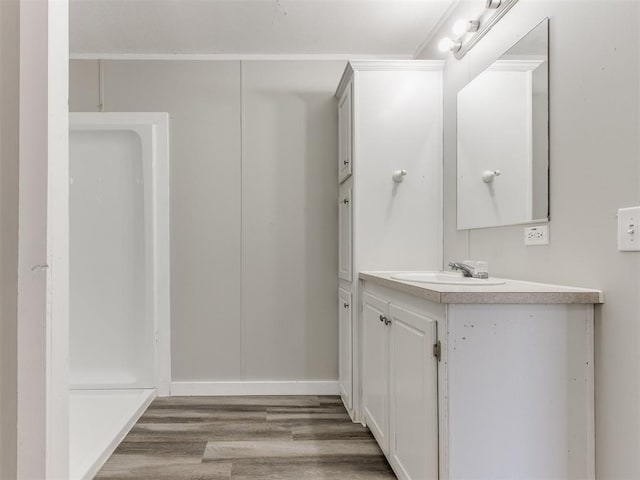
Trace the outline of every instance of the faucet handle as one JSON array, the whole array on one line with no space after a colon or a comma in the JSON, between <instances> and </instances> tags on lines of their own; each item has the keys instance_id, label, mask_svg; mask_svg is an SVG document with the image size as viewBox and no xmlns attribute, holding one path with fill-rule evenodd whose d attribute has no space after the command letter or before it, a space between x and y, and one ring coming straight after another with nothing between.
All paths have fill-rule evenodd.
<instances>
[{"instance_id":1,"label":"faucet handle","mask_svg":"<svg viewBox=\"0 0 640 480\"><path fill-rule=\"evenodd\" d=\"M467 260L464 262L450 262L449 267L453 270L462 272L463 276L467 277L480 278L488 278L488 262L484 261L478 262Z\"/></svg>"},{"instance_id":2,"label":"faucet handle","mask_svg":"<svg viewBox=\"0 0 640 480\"><path fill-rule=\"evenodd\" d=\"M450 268L455 271L461 271L462 275L466 277L472 277L474 273L475 269L472 265L467 264L460 262L450 262L449 265Z\"/></svg>"},{"instance_id":3,"label":"faucet handle","mask_svg":"<svg viewBox=\"0 0 640 480\"><path fill-rule=\"evenodd\" d=\"M448 266L453 270L457 270L474 269L472 262L450 262Z\"/></svg>"}]
</instances>

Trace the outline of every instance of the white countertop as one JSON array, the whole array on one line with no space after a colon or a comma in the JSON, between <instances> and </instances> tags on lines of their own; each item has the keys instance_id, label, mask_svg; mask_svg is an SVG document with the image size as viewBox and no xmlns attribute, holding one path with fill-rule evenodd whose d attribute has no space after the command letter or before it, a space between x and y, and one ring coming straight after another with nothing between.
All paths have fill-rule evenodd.
<instances>
[{"instance_id":1,"label":"white countertop","mask_svg":"<svg viewBox=\"0 0 640 480\"><path fill-rule=\"evenodd\" d=\"M394 279L391 276L402 272L360 272L359 276L363 281L375 283L438 303L451 304L593 304L605 303L603 292L598 290L575 287L546 284L505 279L499 279L506 283L498 285L458 285L414 282Z\"/></svg>"}]
</instances>

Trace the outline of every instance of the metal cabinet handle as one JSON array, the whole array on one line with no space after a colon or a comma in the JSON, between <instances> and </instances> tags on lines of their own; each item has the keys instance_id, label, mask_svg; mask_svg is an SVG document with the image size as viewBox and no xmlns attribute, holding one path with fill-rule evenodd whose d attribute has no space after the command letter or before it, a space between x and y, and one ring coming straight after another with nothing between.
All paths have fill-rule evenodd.
<instances>
[{"instance_id":1,"label":"metal cabinet handle","mask_svg":"<svg viewBox=\"0 0 640 480\"><path fill-rule=\"evenodd\" d=\"M389 325L392 323L391 320L390 320L385 317L384 323L388 326Z\"/></svg>"},{"instance_id":2,"label":"metal cabinet handle","mask_svg":"<svg viewBox=\"0 0 640 480\"><path fill-rule=\"evenodd\" d=\"M379 320L382 322L386 322L387 319L386 318L384 315L380 314L379 316Z\"/></svg>"},{"instance_id":3,"label":"metal cabinet handle","mask_svg":"<svg viewBox=\"0 0 640 480\"><path fill-rule=\"evenodd\" d=\"M342 200L342 203L345 204L349 204L349 200L346 198Z\"/></svg>"},{"instance_id":4,"label":"metal cabinet handle","mask_svg":"<svg viewBox=\"0 0 640 480\"><path fill-rule=\"evenodd\" d=\"M344 160L343 163L345 166L349 164L349 161L348 160Z\"/></svg>"},{"instance_id":5,"label":"metal cabinet handle","mask_svg":"<svg viewBox=\"0 0 640 480\"><path fill-rule=\"evenodd\" d=\"M349 303L344 302L346 303L343 304L343 308L347 309L348 307L349 309Z\"/></svg>"}]
</instances>

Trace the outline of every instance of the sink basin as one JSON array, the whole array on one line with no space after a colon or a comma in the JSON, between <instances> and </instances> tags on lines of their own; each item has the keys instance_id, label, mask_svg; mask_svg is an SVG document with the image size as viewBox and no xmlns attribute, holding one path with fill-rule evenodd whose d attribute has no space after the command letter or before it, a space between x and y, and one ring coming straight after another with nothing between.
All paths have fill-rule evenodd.
<instances>
[{"instance_id":1,"label":"sink basin","mask_svg":"<svg viewBox=\"0 0 640 480\"><path fill-rule=\"evenodd\" d=\"M397 280L424 283L468 286L473 285L480 286L503 285L505 281L490 278L484 279L464 277L459 273L436 271L428 271L424 272L404 272L391 275L391 278Z\"/></svg>"}]
</instances>

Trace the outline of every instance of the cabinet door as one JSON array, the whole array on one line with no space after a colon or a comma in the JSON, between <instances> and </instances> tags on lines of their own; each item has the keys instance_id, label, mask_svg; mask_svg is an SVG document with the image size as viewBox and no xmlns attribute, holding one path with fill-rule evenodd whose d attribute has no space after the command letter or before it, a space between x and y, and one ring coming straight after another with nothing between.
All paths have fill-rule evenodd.
<instances>
[{"instance_id":1,"label":"cabinet door","mask_svg":"<svg viewBox=\"0 0 640 480\"><path fill-rule=\"evenodd\" d=\"M362 341L362 396L362 404L364 421L376 438L382 450L387 454L389 445L389 339L389 331L386 302L368 293L363 293Z\"/></svg>"},{"instance_id":2,"label":"cabinet door","mask_svg":"<svg viewBox=\"0 0 640 480\"><path fill-rule=\"evenodd\" d=\"M352 281L352 215L352 190L350 186L340 189L339 204L339 278L348 281Z\"/></svg>"},{"instance_id":3,"label":"cabinet door","mask_svg":"<svg viewBox=\"0 0 640 480\"><path fill-rule=\"evenodd\" d=\"M339 386L341 395L346 406L350 411L353 407L352 402L352 323L353 319L352 310L352 294L344 289L339 289L339 354Z\"/></svg>"},{"instance_id":4,"label":"cabinet door","mask_svg":"<svg viewBox=\"0 0 640 480\"><path fill-rule=\"evenodd\" d=\"M345 90L339 102L339 115L338 119L339 123L339 152L338 161L339 183L341 183L351 175L352 171L352 150L353 152L352 141L353 136L352 133L353 124L352 117L352 91L353 85L351 82Z\"/></svg>"},{"instance_id":5,"label":"cabinet door","mask_svg":"<svg viewBox=\"0 0 640 480\"><path fill-rule=\"evenodd\" d=\"M434 355L434 346L437 342L437 322L391 303L389 311L392 324L390 336L390 423L391 427L390 438L391 461L402 479L421 480L438 480L438 448L437 359Z\"/></svg>"}]
</instances>

